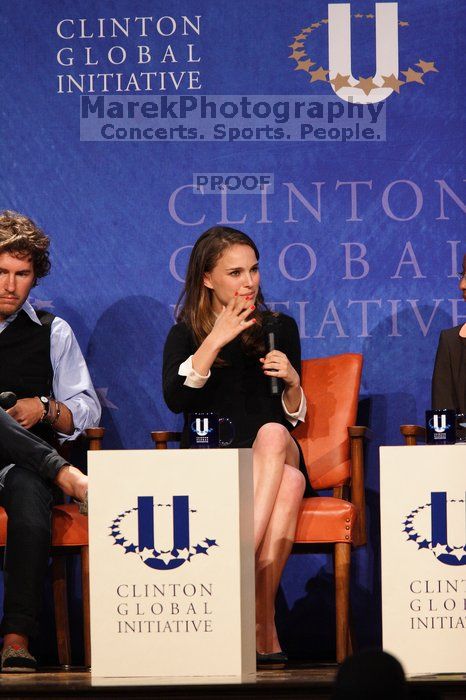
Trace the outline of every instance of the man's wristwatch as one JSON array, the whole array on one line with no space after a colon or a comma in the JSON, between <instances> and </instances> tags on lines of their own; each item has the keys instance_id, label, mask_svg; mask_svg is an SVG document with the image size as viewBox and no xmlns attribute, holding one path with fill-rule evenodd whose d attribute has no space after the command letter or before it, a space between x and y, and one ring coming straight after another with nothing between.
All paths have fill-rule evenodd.
<instances>
[{"instance_id":1,"label":"man's wristwatch","mask_svg":"<svg viewBox=\"0 0 466 700\"><path fill-rule=\"evenodd\" d=\"M43 409L43 414L40 420L40 422L44 422L48 415L50 410L50 402L48 397L42 396L38 397L41 402Z\"/></svg>"}]
</instances>

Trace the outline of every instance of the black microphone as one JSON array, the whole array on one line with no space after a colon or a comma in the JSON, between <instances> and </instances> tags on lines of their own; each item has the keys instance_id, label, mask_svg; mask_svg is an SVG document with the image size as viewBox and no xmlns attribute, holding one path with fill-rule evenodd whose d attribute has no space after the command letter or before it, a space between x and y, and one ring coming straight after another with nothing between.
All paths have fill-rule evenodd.
<instances>
[{"instance_id":1,"label":"black microphone","mask_svg":"<svg viewBox=\"0 0 466 700\"><path fill-rule=\"evenodd\" d=\"M8 391L0 393L0 408L6 410L14 406L17 402L17 397L15 393Z\"/></svg>"},{"instance_id":2,"label":"black microphone","mask_svg":"<svg viewBox=\"0 0 466 700\"><path fill-rule=\"evenodd\" d=\"M268 319L264 325L265 337L265 341L267 353L275 349L275 331L274 333L275 324L272 319ZM277 397L281 395L281 389L279 379L279 377L269 376L269 392L272 397Z\"/></svg>"}]
</instances>

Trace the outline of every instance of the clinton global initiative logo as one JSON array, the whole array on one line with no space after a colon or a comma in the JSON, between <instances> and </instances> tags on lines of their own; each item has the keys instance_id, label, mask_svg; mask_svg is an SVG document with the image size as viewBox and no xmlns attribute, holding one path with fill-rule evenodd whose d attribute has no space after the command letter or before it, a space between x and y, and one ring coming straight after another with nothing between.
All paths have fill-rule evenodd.
<instances>
[{"instance_id":1,"label":"clinton global initiative logo","mask_svg":"<svg viewBox=\"0 0 466 700\"><path fill-rule=\"evenodd\" d=\"M328 6L328 18L317 19L301 29L293 38L293 42L289 45L292 50L290 57L295 63L294 71L301 71L310 79L310 83L328 83L336 94L345 101L363 104L379 102L386 99L394 92L399 94L401 89L412 83L423 85L427 73L438 72L434 62L415 57L412 64L399 72L398 31L400 27L404 35L412 30L409 22L398 20L398 2L387 3L375 3L375 15L371 13L352 12L350 3L337 4L332 2ZM360 24L375 24L375 43L376 71L375 75L354 77L352 73L351 38L351 22ZM328 68L324 67L325 59L318 60L319 53L325 44L322 31L328 29Z\"/></svg>"},{"instance_id":2,"label":"clinton global initiative logo","mask_svg":"<svg viewBox=\"0 0 466 700\"><path fill-rule=\"evenodd\" d=\"M192 536L197 530L195 519L198 510L190 508L188 495L173 496L172 503L154 503L153 496L138 496L138 506L124 511L117 515L110 526L110 536L114 540L113 544L122 548L125 554L136 554L150 568L161 570L171 570L179 567L197 555L208 555L211 548L219 546L214 538Z\"/></svg>"},{"instance_id":3,"label":"clinton global initiative logo","mask_svg":"<svg viewBox=\"0 0 466 700\"><path fill-rule=\"evenodd\" d=\"M208 434L212 432L213 428L209 427L209 422L208 418L197 418L191 422L191 429L197 436L204 437L208 436Z\"/></svg>"},{"instance_id":4,"label":"clinton global initiative logo","mask_svg":"<svg viewBox=\"0 0 466 700\"><path fill-rule=\"evenodd\" d=\"M417 507L408 514L403 522L403 531L407 536L407 541L417 545L418 550L425 549L431 550L437 560L446 565L455 566L466 565L466 530L465 499L447 499L447 492L431 492L431 502Z\"/></svg>"}]
</instances>

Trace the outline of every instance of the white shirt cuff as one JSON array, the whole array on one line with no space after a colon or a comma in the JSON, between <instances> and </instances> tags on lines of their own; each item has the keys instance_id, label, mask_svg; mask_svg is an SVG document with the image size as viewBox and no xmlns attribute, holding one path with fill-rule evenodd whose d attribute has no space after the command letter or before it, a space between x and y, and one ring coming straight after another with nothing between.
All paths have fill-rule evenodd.
<instances>
[{"instance_id":1,"label":"white shirt cuff","mask_svg":"<svg viewBox=\"0 0 466 700\"><path fill-rule=\"evenodd\" d=\"M179 366L178 375L186 377L183 385L193 388L202 388L210 377L211 375L210 369L207 376L200 375L193 367L192 364L192 355Z\"/></svg>"},{"instance_id":2,"label":"white shirt cuff","mask_svg":"<svg viewBox=\"0 0 466 700\"><path fill-rule=\"evenodd\" d=\"M304 422L306 416L307 408L307 404L305 395L302 388L301 386L301 399L300 404L296 412L290 412L286 406L284 398L284 392L282 392L281 400L286 419L295 427L299 422Z\"/></svg>"}]
</instances>

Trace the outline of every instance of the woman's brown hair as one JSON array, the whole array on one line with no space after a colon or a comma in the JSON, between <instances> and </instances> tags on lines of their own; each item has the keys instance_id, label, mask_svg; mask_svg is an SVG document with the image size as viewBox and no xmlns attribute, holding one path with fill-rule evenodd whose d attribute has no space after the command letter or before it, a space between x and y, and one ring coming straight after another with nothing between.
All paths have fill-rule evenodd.
<instances>
[{"instance_id":1,"label":"woman's brown hair","mask_svg":"<svg viewBox=\"0 0 466 700\"><path fill-rule=\"evenodd\" d=\"M229 227L215 226L203 233L196 242L191 253L187 270L185 286L178 301L175 311L176 321L185 323L191 330L199 346L211 331L215 322L215 316L212 305L212 291L204 285L204 274L211 272L226 249L234 245L245 245L252 248L258 261L260 256L257 247L251 238L241 231ZM254 314L248 318L256 318L256 323L241 334L240 338L246 354L262 354L264 350L262 323L265 314L270 314L265 303L260 287L256 297Z\"/></svg>"}]
</instances>

